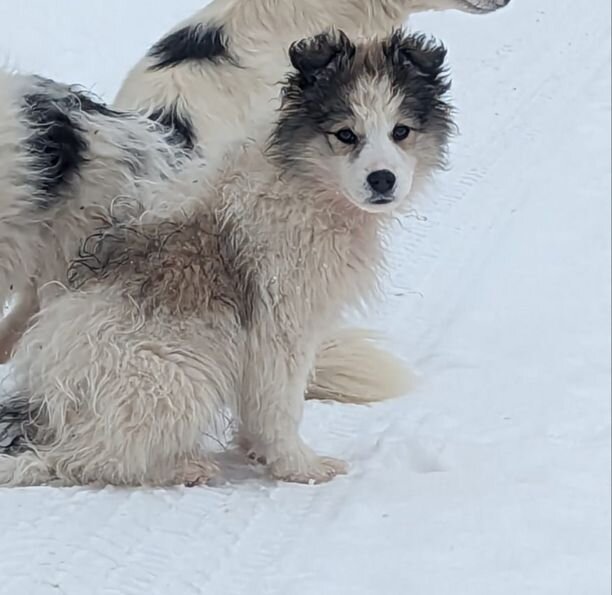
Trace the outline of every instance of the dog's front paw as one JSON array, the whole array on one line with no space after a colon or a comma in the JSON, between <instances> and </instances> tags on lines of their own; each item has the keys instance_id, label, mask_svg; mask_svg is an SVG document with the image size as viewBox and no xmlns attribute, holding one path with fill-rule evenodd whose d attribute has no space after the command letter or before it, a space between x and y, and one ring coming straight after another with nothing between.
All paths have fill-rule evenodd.
<instances>
[{"instance_id":1,"label":"dog's front paw","mask_svg":"<svg viewBox=\"0 0 612 595\"><path fill-rule=\"evenodd\" d=\"M293 459L279 459L270 466L270 471L273 477L280 480L289 482L307 484L319 484L328 482L338 475L343 475L348 473L348 464L341 460L333 458L314 455L305 460L298 463Z\"/></svg>"}]
</instances>

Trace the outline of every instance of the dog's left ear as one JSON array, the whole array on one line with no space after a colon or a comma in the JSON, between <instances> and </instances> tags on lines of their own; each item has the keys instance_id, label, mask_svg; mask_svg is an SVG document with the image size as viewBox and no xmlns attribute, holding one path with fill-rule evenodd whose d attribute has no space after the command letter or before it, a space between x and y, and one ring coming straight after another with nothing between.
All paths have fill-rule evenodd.
<instances>
[{"instance_id":1,"label":"dog's left ear","mask_svg":"<svg viewBox=\"0 0 612 595\"><path fill-rule=\"evenodd\" d=\"M440 43L423 35L409 35L400 30L396 30L384 45L384 53L394 66L403 67L413 67L423 76L433 81L437 79L443 72L447 51L445 47Z\"/></svg>"},{"instance_id":2,"label":"dog's left ear","mask_svg":"<svg viewBox=\"0 0 612 595\"><path fill-rule=\"evenodd\" d=\"M307 83L313 83L322 72L340 68L342 64L348 63L354 57L356 50L355 46L349 39L345 33L339 30L331 30L321 34L295 42L290 46L289 55L293 66L304 78Z\"/></svg>"}]
</instances>

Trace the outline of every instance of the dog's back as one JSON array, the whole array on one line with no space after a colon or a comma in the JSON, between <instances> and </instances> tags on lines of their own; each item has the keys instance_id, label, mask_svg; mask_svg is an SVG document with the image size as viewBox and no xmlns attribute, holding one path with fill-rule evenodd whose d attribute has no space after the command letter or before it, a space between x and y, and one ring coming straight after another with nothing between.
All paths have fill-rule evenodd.
<instances>
[{"instance_id":1,"label":"dog's back","mask_svg":"<svg viewBox=\"0 0 612 595\"><path fill-rule=\"evenodd\" d=\"M279 98L281 78L289 67L288 48L295 40L319 33L333 24L351 35L387 33L390 28L401 23L406 13L405 2L337 0L316 0L305 3L301 0L286 0L281 3L269 0L215 0L206 7L181 23L155 44L127 76L114 104L121 109L138 110L181 131L187 146L199 141L208 153L223 151L225 147L250 135L253 123L272 125Z\"/></svg>"},{"instance_id":2,"label":"dog's back","mask_svg":"<svg viewBox=\"0 0 612 595\"><path fill-rule=\"evenodd\" d=\"M508 0L307 0L213 0L207 6L179 24L157 42L128 74L114 103L119 109L136 110L175 128L189 146L200 142L210 154L222 152L226 146L251 135L252 124L273 123L275 111L279 104L280 80L289 67L288 48L296 40L317 34L334 25L352 37L384 35L394 28L402 26L410 15L421 11L454 9L475 13L487 13L508 5Z\"/></svg>"}]
</instances>

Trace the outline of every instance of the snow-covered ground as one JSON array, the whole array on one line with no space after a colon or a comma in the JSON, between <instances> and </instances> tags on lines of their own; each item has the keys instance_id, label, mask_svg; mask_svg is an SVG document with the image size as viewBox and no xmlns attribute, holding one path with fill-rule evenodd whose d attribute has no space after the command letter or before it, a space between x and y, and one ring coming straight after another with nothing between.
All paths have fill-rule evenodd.
<instances>
[{"instance_id":1,"label":"snow-covered ground","mask_svg":"<svg viewBox=\"0 0 612 595\"><path fill-rule=\"evenodd\" d=\"M372 318L390 333L397 348L417 367L423 379L414 393L401 400L370 408L310 404L304 432L317 449L352 461L352 474L321 487L282 486L230 466L228 484L216 488L160 490L0 490L0 595L168 595L172 593L218 595L606 595L610 593L610 0L515 0L510 8L487 18L448 13L419 17L412 24L441 36L449 46L462 134L454 145L451 171L441 176L436 190L400 228L392 257L395 265L389 299ZM93 2L70 0L5 0L0 3L0 58L10 65L85 84L111 99L128 67L167 28L202 4L199 0L109 0Z\"/></svg>"}]
</instances>

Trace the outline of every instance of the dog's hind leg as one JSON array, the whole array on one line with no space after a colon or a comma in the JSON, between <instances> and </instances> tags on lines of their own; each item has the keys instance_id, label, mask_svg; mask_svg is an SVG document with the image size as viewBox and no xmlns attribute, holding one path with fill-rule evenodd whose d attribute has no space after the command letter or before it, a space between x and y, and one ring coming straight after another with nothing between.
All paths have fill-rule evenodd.
<instances>
[{"instance_id":1,"label":"dog's hind leg","mask_svg":"<svg viewBox=\"0 0 612 595\"><path fill-rule=\"evenodd\" d=\"M39 306L37 290L33 282L14 292L15 301L10 310L4 317L0 319L0 364L6 363L10 358L15 346L27 328L32 317L37 313Z\"/></svg>"},{"instance_id":2,"label":"dog's hind leg","mask_svg":"<svg viewBox=\"0 0 612 595\"><path fill-rule=\"evenodd\" d=\"M11 419L21 419L26 430L23 440L13 428L5 440L9 445L4 454L16 460L3 459L4 472L0 479L11 485L48 481L40 468L37 474L26 475L25 461L36 462L31 456L24 460L23 450L41 453L55 485L145 485L164 486L176 484L196 485L207 482L215 473L216 467L201 449L202 434L214 432L222 420L222 398L228 390L220 360L213 357L202 358L190 344L191 324L182 324L173 317L143 318L142 311L118 290L95 291L63 294L45 304L35 322L19 343L13 359L16 390L28 397L6 409L4 426L10 426Z\"/></svg>"},{"instance_id":3,"label":"dog's hind leg","mask_svg":"<svg viewBox=\"0 0 612 595\"><path fill-rule=\"evenodd\" d=\"M0 454L0 486L7 486L11 487L24 486L35 486L48 484L54 482L55 478L51 469L43 457L34 452L24 452L15 456Z\"/></svg>"},{"instance_id":4,"label":"dog's hind leg","mask_svg":"<svg viewBox=\"0 0 612 595\"><path fill-rule=\"evenodd\" d=\"M0 399L0 485L17 486L25 486L38 485L49 483L54 477L51 467L45 459L45 453L34 448L34 443L43 437L37 434L40 427L48 427L44 409L35 404L33 400L27 393L18 391L13 394L5 395Z\"/></svg>"}]
</instances>

